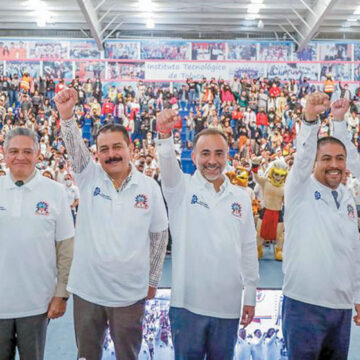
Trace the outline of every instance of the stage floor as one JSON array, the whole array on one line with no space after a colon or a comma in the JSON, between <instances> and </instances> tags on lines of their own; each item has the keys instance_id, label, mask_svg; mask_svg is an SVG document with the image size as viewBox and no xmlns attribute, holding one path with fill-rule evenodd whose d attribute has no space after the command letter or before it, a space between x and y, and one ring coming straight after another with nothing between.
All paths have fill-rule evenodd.
<instances>
[{"instance_id":1,"label":"stage floor","mask_svg":"<svg viewBox=\"0 0 360 360\"><path fill-rule=\"evenodd\" d=\"M45 360L72 360L76 358L76 347L74 335L72 315L73 307L72 298L68 303L68 308L66 314L60 319L51 322L48 329L46 347ZM281 289L282 279L281 262L274 261L272 255L272 248L267 248L264 253L264 259L260 261L260 277L259 288L264 289ZM360 360L360 329L353 325L351 338L349 360ZM171 257L167 257L165 263L162 277L160 287L167 288L171 286Z\"/></svg>"}]
</instances>

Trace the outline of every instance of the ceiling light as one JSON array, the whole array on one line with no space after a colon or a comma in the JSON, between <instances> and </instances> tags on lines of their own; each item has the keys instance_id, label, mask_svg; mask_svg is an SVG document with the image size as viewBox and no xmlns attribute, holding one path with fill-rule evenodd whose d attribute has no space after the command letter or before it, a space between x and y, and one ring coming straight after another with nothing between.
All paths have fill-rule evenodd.
<instances>
[{"instance_id":1,"label":"ceiling light","mask_svg":"<svg viewBox=\"0 0 360 360\"><path fill-rule=\"evenodd\" d=\"M257 14L260 10L262 8L261 4L250 4L247 9L248 13L252 13Z\"/></svg>"},{"instance_id":2,"label":"ceiling light","mask_svg":"<svg viewBox=\"0 0 360 360\"><path fill-rule=\"evenodd\" d=\"M37 22L38 27L45 27L46 25L46 21L43 19L39 19Z\"/></svg>"},{"instance_id":3,"label":"ceiling light","mask_svg":"<svg viewBox=\"0 0 360 360\"><path fill-rule=\"evenodd\" d=\"M264 24L262 20L259 20L258 25L257 23L257 27L260 29L263 29L264 28Z\"/></svg>"},{"instance_id":4,"label":"ceiling light","mask_svg":"<svg viewBox=\"0 0 360 360\"><path fill-rule=\"evenodd\" d=\"M149 12L153 11L154 5L152 1L153 0L139 0L139 7L144 11Z\"/></svg>"},{"instance_id":5,"label":"ceiling light","mask_svg":"<svg viewBox=\"0 0 360 360\"><path fill-rule=\"evenodd\" d=\"M357 18L348 18L347 21L350 22L356 22L357 20Z\"/></svg>"},{"instance_id":6,"label":"ceiling light","mask_svg":"<svg viewBox=\"0 0 360 360\"><path fill-rule=\"evenodd\" d=\"M148 20L147 18L146 26L147 28L152 29L155 27L154 20L150 18Z\"/></svg>"},{"instance_id":7,"label":"ceiling light","mask_svg":"<svg viewBox=\"0 0 360 360\"><path fill-rule=\"evenodd\" d=\"M251 0L251 3L254 4L262 4L263 2L263 0Z\"/></svg>"},{"instance_id":8,"label":"ceiling light","mask_svg":"<svg viewBox=\"0 0 360 360\"><path fill-rule=\"evenodd\" d=\"M355 9L354 14L358 15L359 13L360 15L360 6L359 6Z\"/></svg>"}]
</instances>

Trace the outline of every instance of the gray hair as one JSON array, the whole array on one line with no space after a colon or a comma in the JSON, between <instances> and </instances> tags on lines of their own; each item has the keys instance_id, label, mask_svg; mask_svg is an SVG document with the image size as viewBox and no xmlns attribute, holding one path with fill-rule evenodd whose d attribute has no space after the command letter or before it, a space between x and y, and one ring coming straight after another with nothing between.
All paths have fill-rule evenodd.
<instances>
[{"instance_id":1,"label":"gray hair","mask_svg":"<svg viewBox=\"0 0 360 360\"><path fill-rule=\"evenodd\" d=\"M10 140L17 136L24 136L28 137L32 139L34 143L34 148L36 152L39 148L39 145L38 138L35 132L32 130L28 128L24 127L18 127L14 128L8 132L6 134L4 142L4 147L5 151L9 147Z\"/></svg>"}]
</instances>

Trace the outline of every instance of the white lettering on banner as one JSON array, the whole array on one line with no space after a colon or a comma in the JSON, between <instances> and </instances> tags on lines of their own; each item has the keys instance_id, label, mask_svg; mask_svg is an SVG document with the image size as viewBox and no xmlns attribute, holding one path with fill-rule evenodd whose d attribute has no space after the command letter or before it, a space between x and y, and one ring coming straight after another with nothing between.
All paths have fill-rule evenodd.
<instances>
[{"instance_id":1,"label":"white lettering on banner","mask_svg":"<svg viewBox=\"0 0 360 360\"><path fill-rule=\"evenodd\" d=\"M200 79L204 77L209 78L214 77L218 78L229 79L228 63L202 63L200 62L192 63L183 62L185 63L160 62L158 63L149 62L145 62L145 80L184 80L190 77L194 79Z\"/></svg>"}]
</instances>

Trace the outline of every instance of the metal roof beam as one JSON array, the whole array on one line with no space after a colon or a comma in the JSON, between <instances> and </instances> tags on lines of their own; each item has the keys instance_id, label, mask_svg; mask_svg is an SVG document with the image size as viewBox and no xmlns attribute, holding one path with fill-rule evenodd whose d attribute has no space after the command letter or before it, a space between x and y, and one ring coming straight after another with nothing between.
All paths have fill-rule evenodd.
<instances>
[{"instance_id":1,"label":"metal roof beam","mask_svg":"<svg viewBox=\"0 0 360 360\"><path fill-rule=\"evenodd\" d=\"M85 18L90 29L90 31L96 43L99 50L103 50L103 47L101 33L101 26L97 16L96 10L93 5L92 6L91 0L77 0L77 2Z\"/></svg>"},{"instance_id":2,"label":"metal roof beam","mask_svg":"<svg viewBox=\"0 0 360 360\"><path fill-rule=\"evenodd\" d=\"M308 10L309 9L307 14L304 19L294 8L293 11L299 18L304 24L299 31L303 36L296 35L299 46L298 51L303 50L312 39L314 35L318 32L320 27L324 20L330 12L330 11L337 1L338 0L327 0L315 1L313 8L310 8L308 4L304 0L300 0Z\"/></svg>"}]
</instances>

